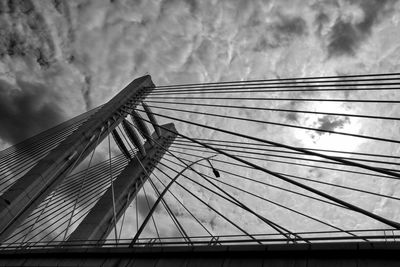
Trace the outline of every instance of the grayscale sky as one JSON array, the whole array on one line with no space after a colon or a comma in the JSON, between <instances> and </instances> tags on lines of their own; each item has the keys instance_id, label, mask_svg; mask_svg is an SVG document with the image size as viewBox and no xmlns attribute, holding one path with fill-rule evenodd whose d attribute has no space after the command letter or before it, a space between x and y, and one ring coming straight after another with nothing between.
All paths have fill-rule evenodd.
<instances>
[{"instance_id":1,"label":"grayscale sky","mask_svg":"<svg viewBox=\"0 0 400 267\"><path fill-rule=\"evenodd\" d=\"M324 1L284 0L168 1L164 0L146 1L101 1L35 1L27 0L8 5L6 0L0 2L0 146L1 149L107 101L133 79L149 73L156 85L276 78L395 72L399 72L400 56L400 0L328 0ZM323 135L317 136L307 132L240 123L224 125L221 121L198 117L211 125L223 125L225 129L233 130L299 146L371 152L398 155L400 150L397 146ZM293 117L268 113L262 119L294 123L302 125L398 139L399 125L386 123L366 124L358 119L335 119L300 115ZM359 105L292 103L271 103L271 107L293 108L335 112L349 112L393 116L400 116L399 107L383 108L377 105ZM370 210L400 221L400 208L380 199L367 206ZM375 92L367 96L373 98L396 98L400 94ZM384 184L379 185L383 193L394 194L397 187ZM228 114L235 116L257 117L257 114L234 110ZM354 227L365 222L356 219L343 222L345 226ZM195 136L203 133L180 126L180 130ZM323 216L333 222L344 217L335 217L327 212ZM352 98L365 97L365 93L350 93ZM324 176L320 173L302 173L312 177ZM335 175L329 181L341 181L342 177ZM348 196L353 200L364 202L357 196ZM316 92L314 96L331 97ZM339 97L350 97L344 94L335 94Z\"/></svg>"}]
</instances>

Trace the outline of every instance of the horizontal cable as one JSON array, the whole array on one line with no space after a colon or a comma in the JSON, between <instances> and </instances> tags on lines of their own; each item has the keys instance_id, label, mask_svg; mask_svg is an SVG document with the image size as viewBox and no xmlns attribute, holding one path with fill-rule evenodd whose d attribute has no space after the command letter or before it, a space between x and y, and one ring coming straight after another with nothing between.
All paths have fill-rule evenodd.
<instances>
[{"instance_id":1,"label":"horizontal cable","mask_svg":"<svg viewBox=\"0 0 400 267\"><path fill-rule=\"evenodd\" d=\"M181 95L206 94L227 94L250 93L275 93L310 92L338 92L361 91L388 91L399 90L399 87L378 87L380 86L387 85L392 86L396 85L400 85L400 83L384 83L382 84L359 84L349 85L357 88L349 88L344 86L350 86L345 84L337 85L323 84L325 85L307 85L271 86L256 86L258 87L251 86L233 87L217 88L203 89L201 88L197 89L177 90L175 89L163 91L153 91L148 95L159 95L157 96L166 95ZM336 87L334 88L314 88L316 87ZM284 89L285 88L301 88L299 89ZM374 86L372 87L360 87L358 86ZM281 87L282 89L276 89Z\"/></svg>"},{"instance_id":2,"label":"horizontal cable","mask_svg":"<svg viewBox=\"0 0 400 267\"><path fill-rule=\"evenodd\" d=\"M276 172L276 173L293 178L298 179L304 180L312 182L340 188L358 192L363 193L369 194L380 197L389 198L395 200L400 200L400 198L392 196L382 194L369 191L356 188L353 187L343 186L322 181L319 181L294 175L292 175L285 173L280 172ZM234 156L239 156L245 158L249 158L240 155L236 155ZM230 163L228 162L223 162L228 164ZM201 165L200 163L197 165ZM209 153L214 153L212 152L211 152Z\"/></svg>"},{"instance_id":3,"label":"horizontal cable","mask_svg":"<svg viewBox=\"0 0 400 267\"><path fill-rule=\"evenodd\" d=\"M218 179L212 177L208 175L206 175L208 178L218 182L235 189L265 201L290 211L315 221L340 231L345 232L351 235L355 235L351 233L333 225L318 219L314 217L298 211L285 206L278 203L269 199L265 198L253 193L238 187L230 184ZM200 163L196 163L196 164L207 168L212 169L212 167ZM177 164L181 167L185 167L183 165Z\"/></svg>"},{"instance_id":4,"label":"horizontal cable","mask_svg":"<svg viewBox=\"0 0 400 267\"><path fill-rule=\"evenodd\" d=\"M224 151L236 152L246 154L257 155L261 155L267 157L274 157L304 161L318 162L320 163L333 164L346 165L341 163L328 161L298 157L289 156L276 154L269 154L261 153L253 151L245 151L226 148L225 147ZM337 157L343 159L350 159L356 161L370 162L372 163L392 165L400 165L400 163L392 163L388 162L371 160L363 159L359 159L347 157ZM174 147L179 148L183 147L193 149L199 149L196 151L204 151L204 147L196 146L185 144L180 144L177 142L171 146ZM275 152L280 153L300 155L305 156L299 152L287 151L281 151L265 149L264 151ZM385 170L396 171L400 171L400 170L384 168L373 166L376 168L380 168ZM254 157L250 157L256 159L264 160L266 158ZM315 156L310 156L313 157Z\"/></svg>"},{"instance_id":5,"label":"horizontal cable","mask_svg":"<svg viewBox=\"0 0 400 267\"><path fill-rule=\"evenodd\" d=\"M193 138L199 141L202 141L208 144L212 145L232 147L236 147L240 148L256 150L263 150L263 148L258 148L259 147L277 147L269 144L258 143L244 142L240 142L232 140L224 140L204 138ZM362 156L379 157L395 159L400 159L400 156L389 155L385 154L377 154L357 152L350 151L330 150L324 149L320 149L305 147L299 147L297 148L302 148L307 150L325 152L343 154L360 155ZM192 144L194 143L181 137L176 137L177 140L174 142L184 142ZM237 146L227 145L227 143L231 144L231 143L244 145L246 146ZM253 148L247 146L257 146L257 148ZM220 143L222 144L217 144Z\"/></svg>"},{"instance_id":6,"label":"horizontal cable","mask_svg":"<svg viewBox=\"0 0 400 267\"><path fill-rule=\"evenodd\" d=\"M309 167L319 169L324 169L335 170L339 171L342 170L343 172L352 173L356 173L346 169L329 168L324 166L312 164L313 165L307 164L302 164L294 162L288 161L276 160L265 158L256 157L248 156L237 154L231 154L242 158L249 159L251 159L260 161L271 162L280 163L284 164L302 166ZM210 152L198 150L190 148L186 148L186 150L197 151L203 152L206 153L212 153L214 152ZM398 178L384 176L384 178L394 179L398 180ZM325 162L314 160L308 160L314 162L324 163ZM391 171L391 169L384 169L382 168L380 169L385 171L387 170ZM369 174L367 173L357 172L359 173L357 174ZM176 150L172 149L170 150L175 152L180 150ZM371 174L371 176L376 177L378 177L374 174ZM224 149L224 151L230 151L225 149ZM350 166L348 165L341 165L344 166ZM333 165L336 162L332 162Z\"/></svg>"},{"instance_id":7,"label":"horizontal cable","mask_svg":"<svg viewBox=\"0 0 400 267\"><path fill-rule=\"evenodd\" d=\"M175 133L178 135L212 150L218 153L220 153L230 158L253 167L261 171L271 175L279 179L287 182L292 184L340 204L349 208L352 210L395 228L400 230L400 224L365 210L347 202L303 184L287 177L283 176L265 168L236 156L230 154L219 149L205 144L195 140L187 136L180 133ZM253 137L250 137L245 135L224 130L209 126L199 124L192 122L185 121L189 123L211 129L211 128L228 134L232 134L251 139L258 141L264 142L296 150L292 147L285 145ZM339 161L345 162L345 160L334 158L336 157L330 157L323 155L324 157ZM364 165L348 161L347 161L347 163L351 163L360 167ZM314 152L302 150L304 153L313 154L319 154ZM151 114L166 117L170 116L161 115L157 113L151 112ZM172 131L162 126L157 126L165 130ZM366 169L375 169L368 166L365 166ZM399 175L393 172L393 176L397 177ZM176 118L171 118L180 121L184 121ZM374 171L380 172L384 171L378 170ZM386 171L385 171L387 173L391 173ZM144 111L138 110L142 112Z\"/></svg>"},{"instance_id":8,"label":"horizontal cable","mask_svg":"<svg viewBox=\"0 0 400 267\"><path fill-rule=\"evenodd\" d=\"M170 104L177 105L195 106L208 107L230 108L233 109L250 110L271 111L278 112L299 113L320 115L337 116L352 117L370 119L393 120L400 120L400 118L396 117L392 117L378 116L359 114L339 113L326 112L312 111L302 110L280 109L274 108L252 107L245 106L227 105L214 104L198 103L192 103L176 102L160 101L156 101L146 100L146 103Z\"/></svg>"},{"instance_id":9,"label":"horizontal cable","mask_svg":"<svg viewBox=\"0 0 400 267\"><path fill-rule=\"evenodd\" d=\"M147 99L173 99L196 100L229 100L252 101L281 101L304 102L338 102L369 103L382 103L386 104L387 103L396 104L400 103L400 100L393 100L371 99L367 100L365 99L359 100L361 99L336 99L306 98L278 98L272 97L268 98L264 97L245 97L247 98L239 97L181 97L155 96L150 95L145 98Z\"/></svg>"},{"instance_id":10,"label":"horizontal cable","mask_svg":"<svg viewBox=\"0 0 400 267\"><path fill-rule=\"evenodd\" d=\"M400 80L400 77L390 77L392 78L370 79L339 80L331 80L309 81L269 82L245 82L230 84L216 84L214 85L200 84L196 86L177 86L165 88L161 87L157 87L153 88L153 92L166 92L193 91L202 90L206 91L211 90L238 89L238 90L243 89L250 87L250 89L255 88L295 88L300 87L304 88L325 87L341 87L352 86L350 87L359 86L368 86L397 85L400 83L389 83L385 81L396 81ZM363 82L375 82L373 83L361 83Z\"/></svg>"},{"instance_id":11,"label":"horizontal cable","mask_svg":"<svg viewBox=\"0 0 400 267\"><path fill-rule=\"evenodd\" d=\"M208 144L221 147L235 148L244 149L240 150L231 149L234 151L245 153L252 153L255 151L264 151L276 153L286 154L303 155L302 153L298 152L290 151L286 150L270 149L275 147L273 146L264 146L260 145L260 147L252 147L246 146L232 145L226 144L230 142L225 143L205 142ZM375 162L375 163L393 165L400 165L400 163L393 162L387 161L382 161L359 158L348 157L340 156L336 156L339 158L346 159L350 159L358 161ZM190 147L190 146L198 148L202 147L185 140L179 140L179 139L174 141L174 145L178 145L182 146L186 145ZM362 155L366 157L371 157L373 156L367 154L357 153ZM337 153L345 154L345 152L334 152ZM269 147L267 148L261 148L263 147ZM374 156L375 158L379 156ZM239 142L237 143L244 144ZM329 151L332 152L334 151Z\"/></svg>"},{"instance_id":12,"label":"horizontal cable","mask_svg":"<svg viewBox=\"0 0 400 267\"><path fill-rule=\"evenodd\" d=\"M398 179L398 178L390 176L385 176L376 174L361 172L344 169L333 168L312 164L313 165L308 164L304 164L292 162L276 160L266 159L263 161L272 162L286 164L311 168L323 169L324 170L335 171L348 173L364 175L368 176L384 178L389 179ZM172 151L191 156L194 156L195 154L184 152L177 150L172 150ZM246 165L234 163L229 163L237 166L246 168L255 169ZM226 163L228 162L224 161L218 159L214 159L214 161ZM211 152L206 152L209 153L213 153Z\"/></svg>"},{"instance_id":13,"label":"horizontal cable","mask_svg":"<svg viewBox=\"0 0 400 267\"><path fill-rule=\"evenodd\" d=\"M290 231L279 225L266 218L255 212L251 209L238 200L233 196L203 176L203 174L198 172L190 166L194 163L187 164L182 160L152 138L150 137L153 141L157 145L182 163L188 168L193 171L204 179L211 184L225 195L228 197L225 197L207 187L206 188L203 184L199 184L199 185L230 202L235 205L255 216L262 221L272 228L276 231L285 236L288 234L292 234ZM191 179L182 173L185 169L178 173L177 175L171 182L168 186L172 185L173 182L177 179L180 174L193 182L198 183ZM233 225L237 228L244 233L247 233L242 229L233 223ZM132 242L133 244L138 237L138 233ZM300 239L307 242L307 240L305 240L299 236ZM250 235L249 238L255 239ZM211 157L207 158L208 159ZM204 159L199 159L202 160Z\"/></svg>"},{"instance_id":14,"label":"horizontal cable","mask_svg":"<svg viewBox=\"0 0 400 267\"><path fill-rule=\"evenodd\" d=\"M273 188L287 192L293 194L308 198L321 202L331 205L333 205L341 208L348 209L348 208L338 204L308 195L295 191L282 187L257 180L240 175L236 173L231 172L224 170L221 169L220 172L228 174L238 178L261 184L265 186ZM234 166L238 166L237 164L226 161L225 161L214 159L214 161L221 162ZM166 159L164 159L170 162L175 164L176 163L170 160ZM202 158L202 157L197 155L197 157ZM190 160L182 159L188 161ZM248 168L252 168L247 166L246 166ZM175 152L178 153L180 152ZM159 163L162 164L164 163ZM242 167L244 166L239 166Z\"/></svg>"},{"instance_id":15,"label":"horizontal cable","mask_svg":"<svg viewBox=\"0 0 400 267\"><path fill-rule=\"evenodd\" d=\"M227 134L244 138L259 142L268 144L273 145L277 147L280 147L310 155L316 156L335 161L340 162L352 166L361 168L395 177L400 179L400 175L396 173L384 170L374 168L370 166L347 160L341 159L337 157L322 154L312 151L275 142L268 140L255 137L243 134L236 132L229 131L224 129L210 126L204 124L200 124L195 122L181 119L175 117L167 116L162 114L151 112L151 114L170 119L201 127ZM183 135L178 133L182 137L186 138L191 141L199 144L210 149L211 147L208 145L200 142L192 138ZM213 150L216 151L216 148L212 147L212 151ZM134 109L138 111L145 112L142 110ZM145 121L149 121L142 118Z\"/></svg>"},{"instance_id":16,"label":"horizontal cable","mask_svg":"<svg viewBox=\"0 0 400 267\"><path fill-rule=\"evenodd\" d=\"M191 167L194 163L187 164L181 159L175 155L163 146L158 143L157 141L150 137L153 141L159 147L179 161L184 164L188 168L193 171L211 184L225 195L228 197L226 197L211 189L203 184L200 184L193 180L188 177L183 173L186 169L183 170L176 175L166 187L170 187L174 182L177 183L176 180L180 175L199 185L209 191L213 193L244 210L255 216L259 219L278 232L285 236L288 234L292 234L290 231L279 225L275 223L256 213L238 200L230 194L210 181L200 173L195 170ZM255 238L250 235L248 235L247 232L226 217L219 213L220 212L215 211L226 220L242 232L246 234L253 239ZM135 243L140 233L139 231L135 236L131 244ZM136 129L141 130L139 128L133 125ZM162 193L165 193L166 188Z\"/></svg>"},{"instance_id":17,"label":"horizontal cable","mask_svg":"<svg viewBox=\"0 0 400 267\"><path fill-rule=\"evenodd\" d=\"M223 118L232 119L250 122L264 124L293 128L327 133L347 136L360 138L373 140L378 141L388 142L400 144L400 141L391 139L375 137L371 136L356 134L349 133L345 132L340 132L315 128L296 125L273 122L260 120L241 117L225 115L222 115L214 113L202 112L183 110L171 108L162 107L149 105L149 107L159 109L170 110L187 113L203 115Z\"/></svg>"},{"instance_id":18,"label":"horizontal cable","mask_svg":"<svg viewBox=\"0 0 400 267\"><path fill-rule=\"evenodd\" d=\"M400 239L400 235L388 235L383 235L343 236L331 236L309 237L307 241L312 241L312 243L320 243L324 241L336 242L341 241L355 241L368 240L368 242L373 240L377 242L392 242ZM109 248L125 248L129 246L131 240L129 239L118 240L118 241L111 239L103 240L74 241L70 241L61 245L65 248L83 247L81 246L92 247L98 247L100 242L106 242L102 247ZM175 246L188 245L181 237L177 238L177 237L170 238L166 237L159 238L140 238L137 243L133 247L155 246L159 248L166 246L171 247ZM239 236L239 239L223 239L216 235L214 239L202 240L196 240L192 242L194 245L201 246L211 246L217 243L221 245L236 245L240 244L247 245L254 245L255 241L253 240L240 238L244 236ZM21 249L21 247L26 249L35 248L40 248L44 249L57 247L57 245L60 245L60 241L51 240L53 241L31 242L26 244L18 243L12 244L3 249ZM293 237L289 239L277 238L260 238L256 240L264 244L280 244L285 245L289 242L296 242L300 240ZM264 236L270 237L269 233ZM302 234L297 232L294 234ZM384 232L382 229L380 232Z\"/></svg>"},{"instance_id":19,"label":"horizontal cable","mask_svg":"<svg viewBox=\"0 0 400 267\"><path fill-rule=\"evenodd\" d=\"M318 181L313 179L306 178L294 175L286 174L287 173L276 172L283 175L293 178L321 184L348 190L366 194L373 195L379 197L387 198L395 200L400 200L400 198L389 195L382 194L374 192L369 191L347 186L340 185L322 181Z\"/></svg>"},{"instance_id":20,"label":"horizontal cable","mask_svg":"<svg viewBox=\"0 0 400 267\"><path fill-rule=\"evenodd\" d=\"M381 77L387 76L390 77L395 76L399 76L400 73L387 73L383 74L373 74L351 75L344 75L317 77L318 76L310 77L287 78L265 79L242 81L235 81L221 82L199 83L180 84L170 85L165 85L157 86L157 88L163 88L178 87L182 86L184 87L191 86L212 85L229 84L233 84L247 82L245 83L264 82L275 82L296 81L300 81L298 80L304 81L321 80L342 79L348 81L352 81L348 78Z\"/></svg>"},{"instance_id":21,"label":"horizontal cable","mask_svg":"<svg viewBox=\"0 0 400 267\"><path fill-rule=\"evenodd\" d=\"M97 246L99 242L103 242L108 241L107 243L110 247L114 247L117 245L127 245L132 239L119 239L120 243L113 243L114 239L100 239L98 240L80 240L76 241L68 240L63 243L63 247L69 247L87 245L87 243ZM399 235L394 235L399 231L385 228L381 228L377 229L360 229L344 230L353 233L359 233L386 232L393 233L389 235L375 235L374 237L385 240L387 239L398 238L400 237ZM329 230L324 230L322 231L304 231L296 232L297 235L314 235L329 234L329 236L326 236L327 240L335 234L343 234L343 232L338 230L337 231ZM54 248L54 246L59 245L59 241L55 241L54 243L50 241L46 241L44 242L31 242L25 245L28 247L33 247L32 245L38 245L34 247L42 247L51 246ZM223 235L214 236L220 239L226 238L233 242L248 241L243 239L231 239L237 237L235 238L245 237L244 235L236 234L227 234ZM261 237L274 237L279 236L279 234L273 233L256 233L252 236ZM213 236L207 236L195 235L190 238L197 239L207 239L204 241L200 241L204 244L209 244L210 240L208 239ZM150 241L155 239L151 237L145 237L143 238L139 238L140 244L149 244ZM162 237L161 240L175 240L173 239L181 240L181 237L172 236L170 237ZM13 247L12 246L8 247L7 245L12 245L10 244L3 244L7 246L1 248L19 248L23 243L15 243ZM275 242L275 239L267 239L267 241ZM283 243L287 243L287 239L282 239ZM362 238L365 236L354 236L358 238ZM86 243L79 243L83 241ZM121 243L126 241L128 243Z\"/></svg>"}]
</instances>

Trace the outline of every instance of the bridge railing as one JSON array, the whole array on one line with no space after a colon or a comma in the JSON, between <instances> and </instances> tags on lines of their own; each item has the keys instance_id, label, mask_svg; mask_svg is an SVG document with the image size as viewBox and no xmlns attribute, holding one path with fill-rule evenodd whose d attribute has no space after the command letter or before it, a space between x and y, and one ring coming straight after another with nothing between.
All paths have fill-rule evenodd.
<instances>
[{"instance_id":1,"label":"bridge railing","mask_svg":"<svg viewBox=\"0 0 400 267\"><path fill-rule=\"evenodd\" d=\"M191 245L181 237L142 238L138 239L134 247L148 247L171 246L183 246L187 245L200 246L231 245L252 245L261 244L265 245L276 244L301 243L305 243L305 241L294 236L287 239L278 234L254 234L255 240L248 239L247 235L230 235L208 236L191 236ZM386 229L371 229L369 230L360 230L348 231L351 235L338 231L299 232L294 234L303 238L312 243L337 242L400 242L400 230ZM107 248L118 247L122 248L129 247L132 239L108 239L106 240L78 240L62 242L56 241L24 243L5 243L0 246L0 250L31 249L56 248L59 247L103 247Z\"/></svg>"}]
</instances>

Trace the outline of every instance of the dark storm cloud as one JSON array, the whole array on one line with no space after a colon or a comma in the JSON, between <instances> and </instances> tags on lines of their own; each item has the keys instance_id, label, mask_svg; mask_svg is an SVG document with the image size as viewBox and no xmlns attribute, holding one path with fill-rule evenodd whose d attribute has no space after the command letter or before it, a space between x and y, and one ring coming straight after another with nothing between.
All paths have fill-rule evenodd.
<instances>
[{"instance_id":1,"label":"dark storm cloud","mask_svg":"<svg viewBox=\"0 0 400 267\"><path fill-rule=\"evenodd\" d=\"M293 122L298 122L299 118L299 113L295 112L285 112L287 113L282 113L285 119L286 118L288 121ZM285 109L292 110L296 110L297 108L298 102L294 101L290 101L288 105L283 107Z\"/></svg>"},{"instance_id":2,"label":"dark storm cloud","mask_svg":"<svg viewBox=\"0 0 400 267\"><path fill-rule=\"evenodd\" d=\"M92 108L92 105L90 97L91 87L91 76L89 75L85 75L84 78L84 84L81 89L82 95L85 102L86 108L86 110L88 110ZM83 71L82 73L84 73Z\"/></svg>"},{"instance_id":3,"label":"dark storm cloud","mask_svg":"<svg viewBox=\"0 0 400 267\"><path fill-rule=\"evenodd\" d=\"M278 34L289 36L295 36L302 35L305 33L306 25L305 20L300 17L290 17L280 16L280 20L274 26L275 30L279 33Z\"/></svg>"},{"instance_id":4,"label":"dark storm cloud","mask_svg":"<svg viewBox=\"0 0 400 267\"><path fill-rule=\"evenodd\" d=\"M34 59L42 67L47 68L54 61L55 47L53 40L44 18L39 11L37 11L31 1L27 0L25 1L16 1L0 2L0 57L7 55L11 57L29 57ZM17 16L20 23L14 23Z\"/></svg>"},{"instance_id":5,"label":"dark storm cloud","mask_svg":"<svg viewBox=\"0 0 400 267\"><path fill-rule=\"evenodd\" d=\"M322 116L324 117L318 119L317 125L317 129L327 131L333 131L338 128L343 128L345 124L350 122L348 117L343 118L339 118L331 116ZM317 134L321 135L324 133L322 132L316 132Z\"/></svg>"},{"instance_id":6,"label":"dark storm cloud","mask_svg":"<svg viewBox=\"0 0 400 267\"><path fill-rule=\"evenodd\" d=\"M51 92L44 85L25 82L20 80L17 81L17 89L6 81L0 80L0 138L8 142L13 143L20 141L40 132L63 121L63 117L62 112L57 105L57 97Z\"/></svg>"},{"instance_id":7,"label":"dark storm cloud","mask_svg":"<svg viewBox=\"0 0 400 267\"><path fill-rule=\"evenodd\" d=\"M268 48L276 48L288 45L291 41L297 37L305 35L307 32L307 27L306 23L304 19L300 17L290 17L280 14L276 17L279 18L267 28L265 37L261 38L254 48L255 51L262 51Z\"/></svg>"},{"instance_id":8,"label":"dark storm cloud","mask_svg":"<svg viewBox=\"0 0 400 267\"><path fill-rule=\"evenodd\" d=\"M363 19L358 22L345 21L341 19L337 19L330 32L327 47L329 57L336 56L350 55L350 56L354 55L361 44L364 41L370 36L373 26L378 23L381 17L388 12L389 12L395 1L391 0L359 0L352 2L358 3L364 14Z\"/></svg>"},{"instance_id":9,"label":"dark storm cloud","mask_svg":"<svg viewBox=\"0 0 400 267\"><path fill-rule=\"evenodd\" d=\"M169 16L168 15L170 7L171 9L182 8L182 6L179 6L179 4L184 3L184 5L189 11L192 14L196 13L196 11L198 8L198 4L196 0L183 0L185 1L177 0L162 0L161 3L160 13L163 15Z\"/></svg>"},{"instance_id":10,"label":"dark storm cloud","mask_svg":"<svg viewBox=\"0 0 400 267\"><path fill-rule=\"evenodd\" d=\"M289 114L288 112L286 116L285 116L287 120L295 122L299 121L298 120L298 114L293 112L293 114L291 111Z\"/></svg>"},{"instance_id":11,"label":"dark storm cloud","mask_svg":"<svg viewBox=\"0 0 400 267\"><path fill-rule=\"evenodd\" d=\"M364 38L364 36L359 36L357 29L351 23L347 23L339 20L333 27L331 33L330 42L328 45L328 50L329 56L353 55L354 55L356 49Z\"/></svg>"},{"instance_id":12,"label":"dark storm cloud","mask_svg":"<svg viewBox=\"0 0 400 267\"><path fill-rule=\"evenodd\" d=\"M329 17L326 13L322 12L321 12L316 16L315 21L315 22L317 25L318 26L317 29L318 34L321 34L323 26L329 22Z\"/></svg>"}]
</instances>

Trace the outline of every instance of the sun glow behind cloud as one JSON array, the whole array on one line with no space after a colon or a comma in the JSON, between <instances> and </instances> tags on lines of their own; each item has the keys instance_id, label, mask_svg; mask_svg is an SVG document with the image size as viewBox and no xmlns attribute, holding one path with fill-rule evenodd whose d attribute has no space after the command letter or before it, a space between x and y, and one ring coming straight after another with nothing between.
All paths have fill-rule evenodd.
<instances>
[{"instance_id":1,"label":"sun glow behind cloud","mask_svg":"<svg viewBox=\"0 0 400 267\"><path fill-rule=\"evenodd\" d=\"M363 141L363 139L338 134L312 131L306 131L302 129L296 129L294 134L296 138L300 139L304 147L311 148L329 150L347 151L350 152L357 151L358 147ZM309 115L307 114L300 117L298 124L307 127L353 134L359 134L362 127L362 123L359 119L352 117L348 117L328 115ZM331 102L329 103L317 103L308 105L308 110L322 112L333 113L354 114L351 109L340 103Z\"/></svg>"}]
</instances>

